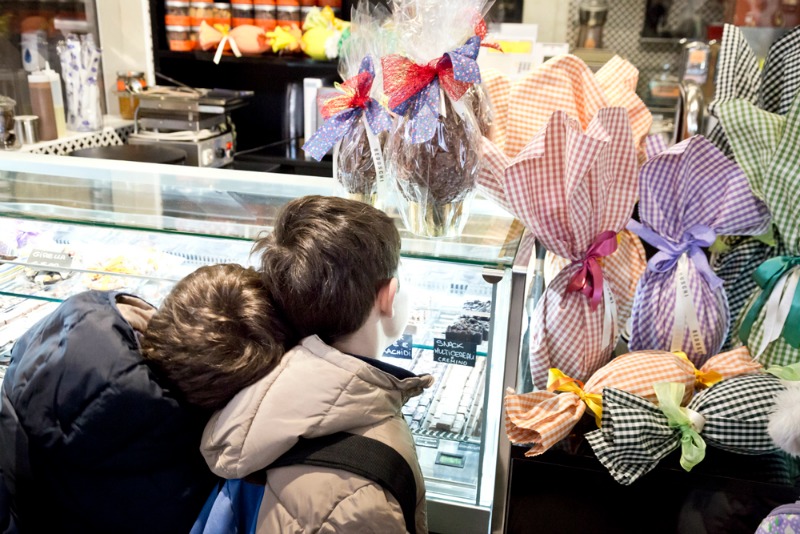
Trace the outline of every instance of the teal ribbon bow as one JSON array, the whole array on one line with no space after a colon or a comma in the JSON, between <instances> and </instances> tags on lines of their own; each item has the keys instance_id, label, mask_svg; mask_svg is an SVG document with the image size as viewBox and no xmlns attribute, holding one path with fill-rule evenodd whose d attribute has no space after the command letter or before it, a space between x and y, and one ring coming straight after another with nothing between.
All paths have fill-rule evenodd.
<instances>
[{"instance_id":1,"label":"teal ribbon bow","mask_svg":"<svg viewBox=\"0 0 800 534\"><path fill-rule=\"evenodd\" d=\"M795 268L800 267L800 257L780 256L763 262L754 273L754 278L763 291L747 313L741 325L739 332L739 339L747 345L754 324L772 293L779 280L785 275ZM789 345L795 348L800 348L800 308L800 291L795 291L790 311L782 331L781 335Z\"/></svg>"}]
</instances>

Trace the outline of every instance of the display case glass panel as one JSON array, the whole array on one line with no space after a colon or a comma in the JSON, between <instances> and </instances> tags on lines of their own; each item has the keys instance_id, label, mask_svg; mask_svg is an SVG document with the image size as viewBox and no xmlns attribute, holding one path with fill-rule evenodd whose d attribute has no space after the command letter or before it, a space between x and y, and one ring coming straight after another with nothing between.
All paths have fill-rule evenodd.
<instances>
[{"instance_id":1,"label":"display case glass panel","mask_svg":"<svg viewBox=\"0 0 800 534\"><path fill-rule=\"evenodd\" d=\"M332 180L215 170L19 155L0 157L0 313L0 363L8 359L14 339L70 295L89 289L129 291L158 306L175 282L202 265L229 262L257 266L259 258L250 256L253 239L272 228L278 209L291 199L308 194L332 194ZM409 401L402 411L413 433L430 500L486 510L486 528L494 497L508 322L510 314L512 268L523 229L510 215L484 200L477 200L464 233L460 238L434 240L415 237L402 229L400 219L390 210L402 233L401 285L410 288L413 312L404 337L386 351L381 359L417 373L430 373L436 378L435 386Z\"/></svg>"}]
</instances>

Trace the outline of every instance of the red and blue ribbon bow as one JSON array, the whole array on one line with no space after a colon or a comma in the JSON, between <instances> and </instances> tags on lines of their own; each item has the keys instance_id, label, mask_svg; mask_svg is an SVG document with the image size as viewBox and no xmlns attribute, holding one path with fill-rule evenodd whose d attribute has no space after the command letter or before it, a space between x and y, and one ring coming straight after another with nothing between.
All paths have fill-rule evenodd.
<instances>
[{"instance_id":1,"label":"red and blue ribbon bow","mask_svg":"<svg viewBox=\"0 0 800 534\"><path fill-rule=\"evenodd\" d=\"M580 262L575 262L581 264L579 271L574 274L567 287L567 292L581 292L590 299L590 307L592 311L596 310L602 298L603 292L603 273L597 259L613 254L617 249L618 243L616 233L612 231L603 231L595 240L586 253L584 259Z\"/></svg>"},{"instance_id":2,"label":"red and blue ribbon bow","mask_svg":"<svg viewBox=\"0 0 800 534\"><path fill-rule=\"evenodd\" d=\"M479 52L481 40L479 36L473 36L463 46L423 65L418 64L407 58L394 54L381 58L384 74L384 90L389 97L389 108L396 113L403 115L411 109L411 144L417 144L430 140L434 135L439 112L440 86L455 101L459 100L473 85L481 82L480 71L476 60Z\"/></svg>"},{"instance_id":3,"label":"red and blue ribbon bow","mask_svg":"<svg viewBox=\"0 0 800 534\"><path fill-rule=\"evenodd\" d=\"M313 134L303 146L305 152L318 161L340 140L344 137L351 128L362 116L366 117L367 124L375 135L391 129L391 118L387 110L376 100L370 97L372 86L375 76L374 65L370 56L366 56L361 63L359 73L336 87L344 93L326 100L321 109L322 116L326 119L322 126Z\"/></svg>"}]
</instances>

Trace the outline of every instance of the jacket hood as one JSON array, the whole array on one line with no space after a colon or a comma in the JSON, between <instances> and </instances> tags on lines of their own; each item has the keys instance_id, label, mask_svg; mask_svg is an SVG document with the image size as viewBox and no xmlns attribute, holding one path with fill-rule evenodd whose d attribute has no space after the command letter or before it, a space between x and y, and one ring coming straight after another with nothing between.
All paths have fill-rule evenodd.
<instances>
[{"instance_id":1,"label":"jacket hood","mask_svg":"<svg viewBox=\"0 0 800 534\"><path fill-rule=\"evenodd\" d=\"M202 453L213 473L226 478L242 478L268 466L297 443L299 437L312 438L368 427L399 415L402 407L408 399L419 394L434 382L431 375L416 376L402 380L359 359L345 354L327 345L315 336L310 336L285 354L277 366L261 380L239 392L224 409L216 413L207 424L202 439Z\"/></svg>"}]
</instances>

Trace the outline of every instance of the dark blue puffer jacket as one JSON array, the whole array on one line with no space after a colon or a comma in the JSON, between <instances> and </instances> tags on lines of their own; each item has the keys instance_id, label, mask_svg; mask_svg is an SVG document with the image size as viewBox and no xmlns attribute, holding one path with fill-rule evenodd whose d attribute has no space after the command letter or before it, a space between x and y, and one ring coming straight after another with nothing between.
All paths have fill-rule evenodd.
<instances>
[{"instance_id":1,"label":"dark blue puffer jacket","mask_svg":"<svg viewBox=\"0 0 800 534\"><path fill-rule=\"evenodd\" d=\"M135 331L119 313L114 292L91 291L74 296L29 330L15 345L0 397L0 469L11 494L17 525L21 534L45 532L118 533L188 533L215 481L198 450L206 415L182 406L141 358Z\"/></svg>"}]
</instances>

